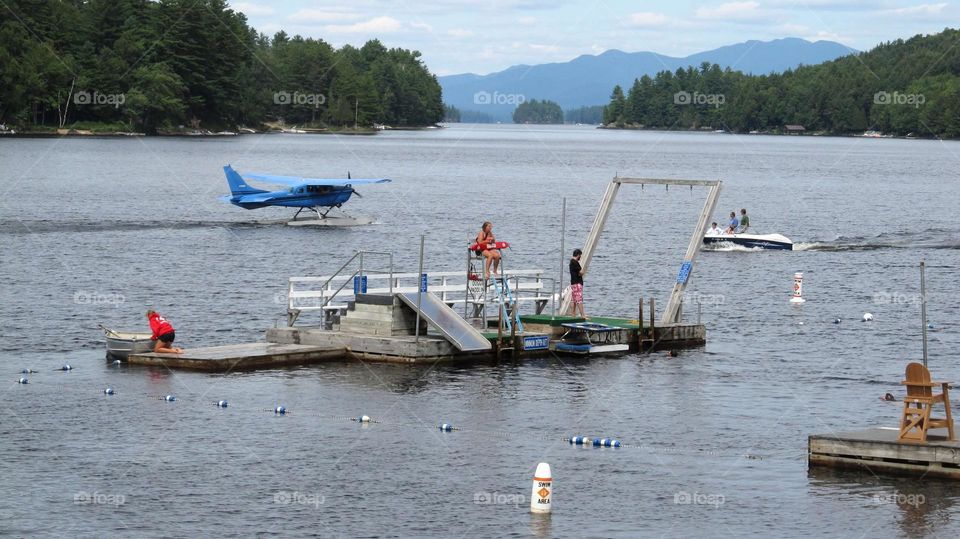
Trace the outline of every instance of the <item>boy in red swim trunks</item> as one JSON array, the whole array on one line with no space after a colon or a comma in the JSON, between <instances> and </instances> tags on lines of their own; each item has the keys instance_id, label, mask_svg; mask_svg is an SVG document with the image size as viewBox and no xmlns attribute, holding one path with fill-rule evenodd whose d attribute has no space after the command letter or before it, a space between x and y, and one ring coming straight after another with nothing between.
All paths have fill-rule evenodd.
<instances>
[{"instance_id":1,"label":"boy in red swim trunks","mask_svg":"<svg viewBox=\"0 0 960 539\"><path fill-rule=\"evenodd\" d=\"M182 349L171 347L175 339L175 332L173 326L164 318L158 313L153 310L148 310L146 314L152 333L151 339L155 341L154 349L154 353L182 353Z\"/></svg>"},{"instance_id":2,"label":"boy in red swim trunks","mask_svg":"<svg viewBox=\"0 0 960 539\"><path fill-rule=\"evenodd\" d=\"M569 265L570 272L571 302L571 316L576 316L578 308L581 317L586 320L590 319L585 315L583 301L583 277L584 271L579 262L582 254L581 249L575 249Z\"/></svg>"}]
</instances>

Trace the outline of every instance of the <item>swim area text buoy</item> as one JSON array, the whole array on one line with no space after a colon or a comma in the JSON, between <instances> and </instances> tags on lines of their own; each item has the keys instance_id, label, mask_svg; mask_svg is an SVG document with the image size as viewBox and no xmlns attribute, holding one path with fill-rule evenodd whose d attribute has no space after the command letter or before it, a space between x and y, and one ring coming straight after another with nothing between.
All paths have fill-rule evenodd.
<instances>
[{"instance_id":1,"label":"swim area text buoy","mask_svg":"<svg viewBox=\"0 0 960 539\"><path fill-rule=\"evenodd\" d=\"M534 513L550 513L552 508L551 504L552 490L552 473L549 463L538 463L533 479L531 495L530 510Z\"/></svg>"}]
</instances>

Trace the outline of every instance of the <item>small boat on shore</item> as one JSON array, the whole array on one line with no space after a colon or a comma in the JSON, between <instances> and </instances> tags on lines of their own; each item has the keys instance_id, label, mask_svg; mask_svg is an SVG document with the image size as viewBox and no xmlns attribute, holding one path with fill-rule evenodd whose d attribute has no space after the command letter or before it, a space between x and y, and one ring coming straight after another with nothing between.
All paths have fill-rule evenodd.
<instances>
[{"instance_id":1,"label":"small boat on shore","mask_svg":"<svg viewBox=\"0 0 960 539\"><path fill-rule=\"evenodd\" d=\"M704 245L718 246L725 244L730 244L750 249L793 250L793 241L780 234L706 234L703 240Z\"/></svg>"},{"instance_id":2,"label":"small boat on shore","mask_svg":"<svg viewBox=\"0 0 960 539\"><path fill-rule=\"evenodd\" d=\"M106 354L108 358L126 360L130 354L146 353L152 351L155 343L151 340L152 334L148 332L115 331L104 326L99 326L106 336Z\"/></svg>"}]
</instances>

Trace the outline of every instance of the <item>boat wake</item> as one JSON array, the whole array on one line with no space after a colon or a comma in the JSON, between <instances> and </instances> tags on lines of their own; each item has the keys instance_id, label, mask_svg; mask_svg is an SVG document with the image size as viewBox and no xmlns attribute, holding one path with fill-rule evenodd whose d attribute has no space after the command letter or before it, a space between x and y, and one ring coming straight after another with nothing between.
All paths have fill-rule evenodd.
<instances>
[{"instance_id":1,"label":"boat wake","mask_svg":"<svg viewBox=\"0 0 960 539\"><path fill-rule=\"evenodd\" d=\"M833 240L828 241L796 242L793 247L795 251L869 251L873 250L918 248L925 249L960 249L960 232L941 229L931 229L927 231L902 234L882 233L872 237L862 236L841 236Z\"/></svg>"}]
</instances>

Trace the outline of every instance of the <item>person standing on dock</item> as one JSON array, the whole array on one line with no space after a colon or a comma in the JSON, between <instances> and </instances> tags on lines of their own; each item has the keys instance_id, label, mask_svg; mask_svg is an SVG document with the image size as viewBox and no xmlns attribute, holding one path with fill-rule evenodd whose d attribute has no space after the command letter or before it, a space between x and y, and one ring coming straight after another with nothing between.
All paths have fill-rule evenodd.
<instances>
[{"instance_id":1,"label":"person standing on dock","mask_svg":"<svg viewBox=\"0 0 960 539\"><path fill-rule=\"evenodd\" d=\"M152 333L151 339L155 341L153 353L182 353L182 349L171 346L175 339L175 332L173 326L163 317L158 313L151 309L146 313Z\"/></svg>"},{"instance_id":2,"label":"person standing on dock","mask_svg":"<svg viewBox=\"0 0 960 539\"><path fill-rule=\"evenodd\" d=\"M575 249L569 265L570 271L571 305L570 316L576 316L578 308L581 317L586 320L590 319L585 315L583 301L583 276L585 272L580 263L582 253L581 249Z\"/></svg>"},{"instance_id":3,"label":"person standing on dock","mask_svg":"<svg viewBox=\"0 0 960 539\"><path fill-rule=\"evenodd\" d=\"M727 228L725 232L727 234L736 234L739 226L739 222L736 215L735 210L730 213L730 221Z\"/></svg>"},{"instance_id":4,"label":"person standing on dock","mask_svg":"<svg viewBox=\"0 0 960 539\"><path fill-rule=\"evenodd\" d=\"M485 247L496 242L495 237L492 231L492 223L486 220L476 238L476 243L480 249L480 253L485 257L484 270L484 280L490 279L491 264L493 267L493 274L497 276L501 258L499 249L486 249Z\"/></svg>"},{"instance_id":5,"label":"person standing on dock","mask_svg":"<svg viewBox=\"0 0 960 539\"><path fill-rule=\"evenodd\" d=\"M739 222L739 227L738 232L742 234L747 232L750 225L749 217L748 217L746 208L741 208L741 216Z\"/></svg>"}]
</instances>

